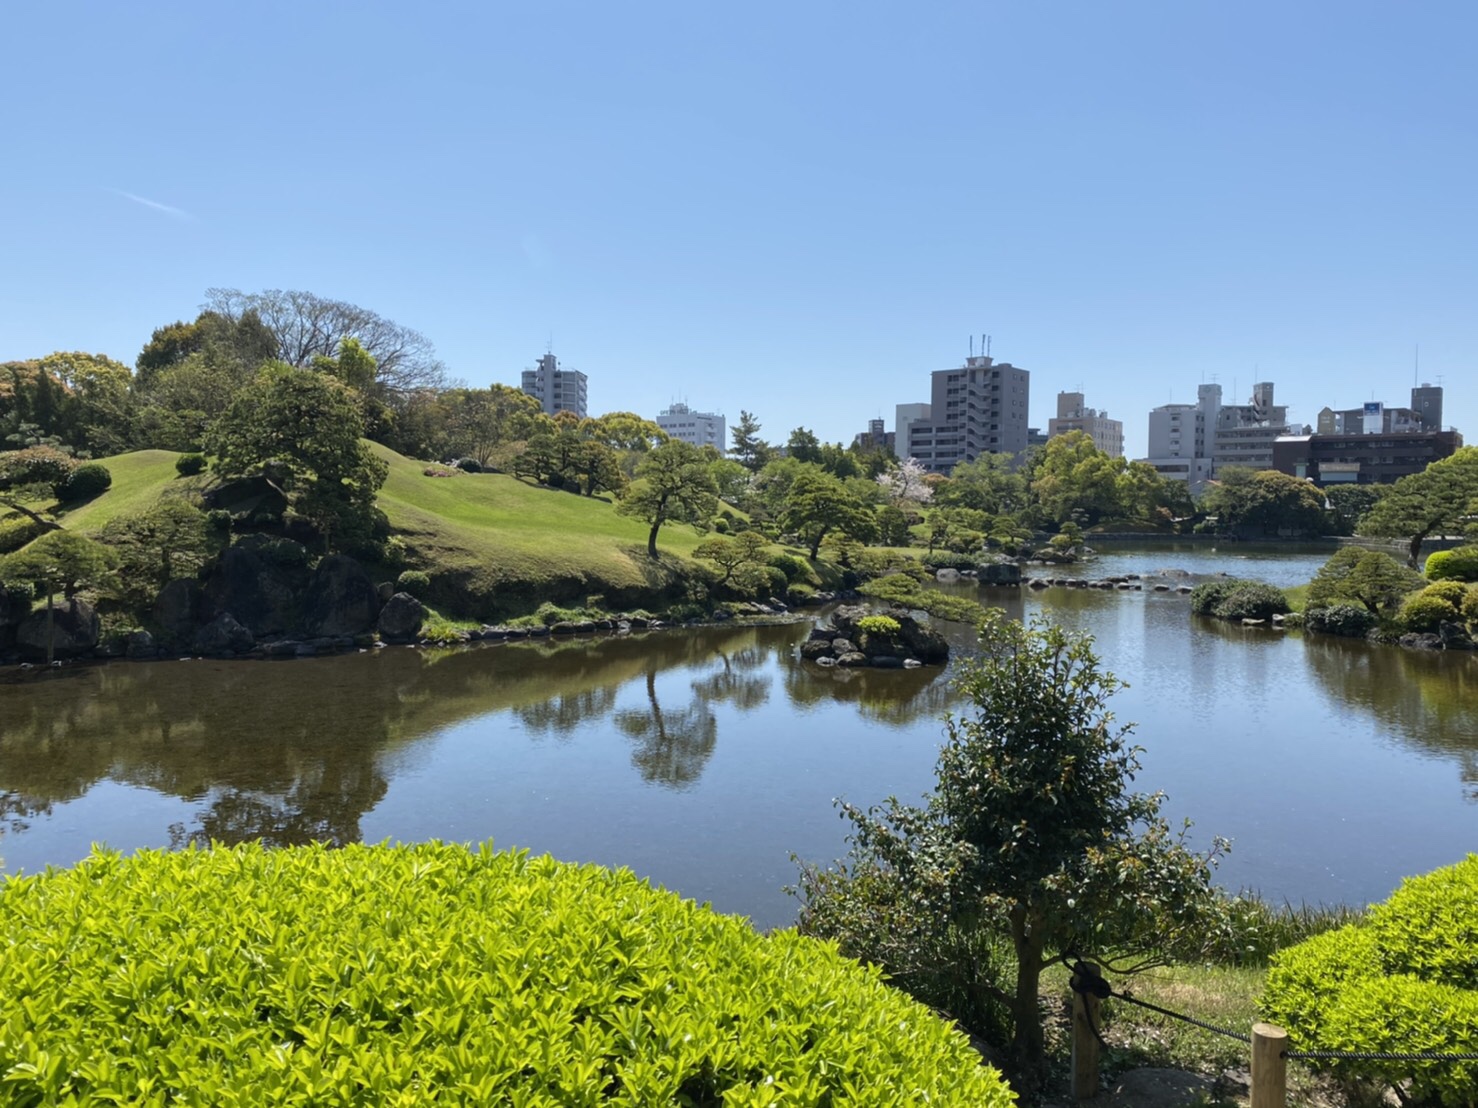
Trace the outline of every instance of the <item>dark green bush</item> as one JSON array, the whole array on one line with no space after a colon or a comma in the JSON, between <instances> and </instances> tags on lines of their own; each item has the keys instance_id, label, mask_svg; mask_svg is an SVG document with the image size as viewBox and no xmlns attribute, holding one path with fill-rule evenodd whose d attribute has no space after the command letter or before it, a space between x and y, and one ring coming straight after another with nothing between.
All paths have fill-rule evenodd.
<instances>
[{"instance_id":1,"label":"dark green bush","mask_svg":"<svg viewBox=\"0 0 1478 1108\"><path fill-rule=\"evenodd\" d=\"M1324 934L1274 956L1261 1005L1265 1014L1288 1029L1291 1047L1299 1050L1478 1053L1478 854L1422 877L1407 879L1388 901L1372 909L1366 921ZM1455 1106L1472 1105L1472 1091L1478 1087L1478 1061L1359 1061L1324 1064L1345 1078L1376 1077L1392 1085L1410 1079L1403 1102Z\"/></svg>"},{"instance_id":2,"label":"dark green bush","mask_svg":"<svg viewBox=\"0 0 1478 1108\"><path fill-rule=\"evenodd\" d=\"M222 531L229 531L232 524L232 517L230 511L223 509L211 509L206 514L207 522L212 528Z\"/></svg>"},{"instance_id":3,"label":"dark green bush","mask_svg":"<svg viewBox=\"0 0 1478 1108\"><path fill-rule=\"evenodd\" d=\"M1455 548L1451 550L1434 552L1427 558L1424 568L1425 575L1430 581L1453 580L1464 582L1478 582L1478 544Z\"/></svg>"},{"instance_id":4,"label":"dark green bush","mask_svg":"<svg viewBox=\"0 0 1478 1108\"><path fill-rule=\"evenodd\" d=\"M1336 604L1318 608L1311 608L1304 613L1303 627L1307 630L1322 634L1356 638L1363 638L1377 624L1376 616L1363 607L1347 604Z\"/></svg>"},{"instance_id":5,"label":"dark green bush","mask_svg":"<svg viewBox=\"0 0 1478 1108\"><path fill-rule=\"evenodd\" d=\"M1233 579L1205 583L1196 587L1191 594L1192 611L1199 615L1208 615L1225 620L1268 619L1275 614L1282 614L1290 611L1287 599L1282 590L1261 582Z\"/></svg>"},{"instance_id":6,"label":"dark green bush","mask_svg":"<svg viewBox=\"0 0 1478 1108\"><path fill-rule=\"evenodd\" d=\"M789 582L808 581L811 575L810 567L805 560L797 556L781 553L769 556L768 564L782 571Z\"/></svg>"},{"instance_id":7,"label":"dark green bush","mask_svg":"<svg viewBox=\"0 0 1478 1108\"><path fill-rule=\"evenodd\" d=\"M722 535L728 534L730 528L727 520L720 518L713 522L713 529L715 533Z\"/></svg>"},{"instance_id":8,"label":"dark green bush","mask_svg":"<svg viewBox=\"0 0 1478 1108\"><path fill-rule=\"evenodd\" d=\"M175 467L179 476L185 477L197 475L206 468L206 458L201 453L185 453L176 458Z\"/></svg>"},{"instance_id":9,"label":"dark green bush","mask_svg":"<svg viewBox=\"0 0 1478 1108\"><path fill-rule=\"evenodd\" d=\"M106 491L112 484L111 472L102 463L88 462L77 467L62 484L54 490L59 500L67 502L79 502L91 499Z\"/></svg>"},{"instance_id":10,"label":"dark green bush","mask_svg":"<svg viewBox=\"0 0 1478 1108\"><path fill-rule=\"evenodd\" d=\"M48 530L47 525L23 516L17 516L0 522L0 555L11 553L20 549Z\"/></svg>"},{"instance_id":11,"label":"dark green bush","mask_svg":"<svg viewBox=\"0 0 1478 1108\"><path fill-rule=\"evenodd\" d=\"M1465 595L1460 611L1462 618L1469 623L1478 623L1478 587L1470 587Z\"/></svg>"},{"instance_id":12,"label":"dark green bush","mask_svg":"<svg viewBox=\"0 0 1478 1108\"><path fill-rule=\"evenodd\" d=\"M980 555L974 555L937 551L923 557L924 563L936 570L940 569L971 570L976 569L981 561Z\"/></svg>"},{"instance_id":13,"label":"dark green bush","mask_svg":"<svg viewBox=\"0 0 1478 1108\"><path fill-rule=\"evenodd\" d=\"M404 570L396 579L396 592L403 592L423 601L430 594L431 580L428 574L419 570Z\"/></svg>"},{"instance_id":14,"label":"dark green bush","mask_svg":"<svg viewBox=\"0 0 1478 1108\"><path fill-rule=\"evenodd\" d=\"M9 879L0 889L0 933L12 939L0 964L0 1065L7 1104L181 1103L224 1106L415 1104L631 1105L930 1104L1005 1107L1012 1099L998 1075L982 1066L964 1035L831 947L786 930L762 937L745 923L652 888L629 872L431 842L422 846L266 849L256 845L180 852L95 853L74 869Z\"/></svg>"},{"instance_id":15,"label":"dark green bush","mask_svg":"<svg viewBox=\"0 0 1478 1108\"><path fill-rule=\"evenodd\" d=\"M259 556L270 563L288 568L306 566L310 559L307 547L292 539L278 537L269 539L256 546L256 551Z\"/></svg>"},{"instance_id":16,"label":"dark green bush","mask_svg":"<svg viewBox=\"0 0 1478 1108\"><path fill-rule=\"evenodd\" d=\"M797 582L789 585L785 591L785 599L787 604L791 606L803 606L813 602L817 589L805 583Z\"/></svg>"}]
</instances>

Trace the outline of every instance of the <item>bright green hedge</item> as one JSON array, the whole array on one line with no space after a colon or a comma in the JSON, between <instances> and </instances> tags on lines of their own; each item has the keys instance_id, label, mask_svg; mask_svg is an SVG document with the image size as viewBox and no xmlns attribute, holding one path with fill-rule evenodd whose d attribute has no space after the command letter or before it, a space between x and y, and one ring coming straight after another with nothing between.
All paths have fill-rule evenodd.
<instances>
[{"instance_id":1,"label":"bright green hedge","mask_svg":"<svg viewBox=\"0 0 1478 1108\"><path fill-rule=\"evenodd\" d=\"M1373 908L1364 921L1319 936L1274 955L1261 1005L1266 1016L1288 1029L1291 1047L1296 1050L1465 1053L1478 1052L1478 855L1469 855L1465 861L1404 882L1388 901ZM1361 1061L1323 1063L1346 1077L1377 1077L1394 1084L1410 1076L1413 1096L1444 1105L1468 1106L1478 1085L1478 1061Z\"/></svg>"},{"instance_id":2,"label":"bright green hedge","mask_svg":"<svg viewBox=\"0 0 1478 1108\"><path fill-rule=\"evenodd\" d=\"M434 843L424 845L266 850L253 845L178 853L94 854L75 868L8 880L0 893L0 1104L363 1105L477 1104L538 1105L1009 1105L1012 1096L956 1030L827 945L786 932L762 938L745 923L653 889L628 872Z\"/></svg>"}]
</instances>

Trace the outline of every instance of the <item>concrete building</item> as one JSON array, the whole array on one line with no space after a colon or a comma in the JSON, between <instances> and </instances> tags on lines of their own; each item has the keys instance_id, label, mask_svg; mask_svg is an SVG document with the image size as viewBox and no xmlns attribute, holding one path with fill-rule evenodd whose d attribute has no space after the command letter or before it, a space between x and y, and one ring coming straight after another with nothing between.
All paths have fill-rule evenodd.
<instances>
[{"instance_id":1,"label":"concrete building","mask_svg":"<svg viewBox=\"0 0 1478 1108\"><path fill-rule=\"evenodd\" d=\"M1425 384L1411 389L1411 406L1407 408L1391 408L1378 401L1367 402L1356 408L1337 410L1326 408L1320 412L1317 434L1400 434L1418 432L1433 432L1442 430L1443 388Z\"/></svg>"},{"instance_id":2,"label":"concrete building","mask_svg":"<svg viewBox=\"0 0 1478 1108\"><path fill-rule=\"evenodd\" d=\"M1462 435L1455 431L1416 431L1401 432L1313 434L1281 437L1275 441L1273 468L1296 477L1310 480L1322 487L1340 483L1387 484L1425 469L1427 465L1452 455L1463 445Z\"/></svg>"},{"instance_id":3,"label":"concrete building","mask_svg":"<svg viewBox=\"0 0 1478 1108\"><path fill-rule=\"evenodd\" d=\"M1215 430L1221 407L1221 385L1212 383L1199 385L1196 404L1167 404L1149 412L1148 454L1145 460L1166 478L1185 481L1197 493L1212 476L1214 471Z\"/></svg>"},{"instance_id":4,"label":"concrete building","mask_svg":"<svg viewBox=\"0 0 1478 1108\"><path fill-rule=\"evenodd\" d=\"M540 357L536 368L522 371L521 391L538 399L544 412L551 415L560 411L572 411L582 418L587 418L587 376L579 371L560 368L554 355L550 353Z\"/></svg>"},{"instance_id":5,"label":"concrete building","mask_svg":"<svg viewBox=\"0 0 1478 1108\"><path fill-rule=\"evenodd\" d=\"M899 405L895 449L900 458L914 457L929 471L947 474L960 461L972 461L986 453L1022 454L1027 446L1029 391L1029 372L1005 362L998 363L988 356L970 356L960 368L935 371L931 376L931 403Z\"/></svg>"},{"instance_id":6,"label":"concrete building","mask_svg":"<svg viewBox=\"0 0 1478 1108\"><path fill-rule=\"evenodd\" d=\"M1057 417L1048 420L1048 439L1072 431L1082 431L1088 434L1097 448L1115 457L1123 457L1123 425L1121 421L1109 418L1107 412L1085 407L1083 392L1059 392L1057 399Z\"/></svg>"},{"instance_id":7,"label":"concrete building","mask_svg":"<svg viewBox=\"0 0 1478 1108\"><path fill-rule=\"evenodd\" d=\"M1251 400L1245 405L1221 405L1217 411L1211 455L1214 471L1226 466L1240 466L1259 470L1273 468L1273 444L1278 437L1289 434L1286 406L1276 405L1274 401L1275 386L1272 382L1254 383Z\"/></svg>"},{"instance_id":8,"label":"concrete building","mask_svg":"<svg viewBox=\"0 0 1478 1108\"><path fill-rule=\"evenodd\" d=\"M725 453L727 444L726 417L720 414L692 411L687 404L678 402L671 405L658 414L655 423L671 437L698 446L714 446L721 455Z\"/></svg>"},{"instance_id":9,"label":"concrete building","mask_svg":"<svg viewBox=\"0 0 1478 1108\"><path fill-rule=\"evenodd\" d=\"M880 449L888 451L894 451L896 443L896 432L889 432L885 430L885 421L881 418L869 420L868 429L854 436L853 446L859 450L867 451Z\"/></svg>"}]
</instances>

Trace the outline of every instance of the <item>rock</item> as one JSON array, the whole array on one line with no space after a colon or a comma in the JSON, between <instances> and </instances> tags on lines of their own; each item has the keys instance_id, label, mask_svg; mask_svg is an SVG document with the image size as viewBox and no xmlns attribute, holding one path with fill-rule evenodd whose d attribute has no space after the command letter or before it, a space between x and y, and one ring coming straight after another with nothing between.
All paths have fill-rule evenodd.
<instances>
[{"instance_id":1,"label":"rock","mask_svg":"<svg viewBox=\"0 0 1478 1108\"><path fill-rule=\"evenodd\" d=\"M898 669L903 668L904 663L904 659L894 655L875 655L870 658L870 663L874 668L887 669Z\"/></svg>"},{"instance_id":2,"label":"rock","mask_svg":"<svg viewBox=\"0 0 1478 1108\"><path fill-rule=\"evenodd\" d=\"M825 667L835 667L838 663L836 659L828 655L815 659L816 664Z\"/></svg>"},{"instance_id":3,"label":"rock","mask_svg":"<svg viewBox=\"0 0 1478 1108\"><path fill-rule=\"evenodd\" d=\"M958 570L950 568L939 569L936 573L936 580L941 583L953 583L958 582L960 578L960 574Z\"/></svg>"},{"instance_id":4,"label":"rock","mask_svg":"<svg viewBox=\"0 0 1478 1108\"><path fill-rule=\"evenodd\" d=\"M651 621L644 617L634 616L629 619L630 628L634 630L644 630L648 628Z\"/></svg>"},{"instance_id":5,"label":"rock","mask_svg":"<svg viewBox=\"0 0 1478 1108\"><path fill-rule=\"evenodd\" d=\"M836 657L836 664L842 667L853 668L864 667L869 664L867 656L859 651L852 651L840 654Z\"/></svg>"},{"instance_id":6,"label":"rock","mask_svg":"<svg viewBox=\"0 0 1478 1108\"><path fill-rule=\"evenodd\" d=\"M221 655L243 653L253 649L256 645L254 636L229 613L222 613L213 621L197 631L192 640L192 648L198 653L209 655Z\"/></svg>"},{"instance_id":7,"label":"rock","mask_svg":"<svg viewBox=\"0 0 1478 1108\"><path fill-rule=\"evenodd\" d=\"M912 669L921 668L923 663L914 658L907 658L903 660L903 667L906 669Z\"/></svg>"},{"instance_id":8,"label":"rock","mask_svg":"<svg viewBox=\"0 0 1478 1108\"><path fill-rule=\"evenodd\" d=\"M130 659L137 660L152 659L158 657L158 648L153 636L147 631L139 630L128 633L125 640L125 656Z\"/></svg>"},{"instance_id":9,"label":"rock","mask_svg":"<svg viewBox=\"0 0 1478 1108\"><path fill-rule=\"evenodd\" d=\"M358 562L344 555L329 555L320 562L309 583L303 606L302 625L310 636L355 635L375 627L380 607L374 583Z\"/></svg>"},{"instance_id":10,"label":"rock","mask_svg":"<svg viewBox=\"0 0 1478 1108\"><path fill-rule=\"evenodd\" d=\"M266 644L263 648L265 654L269 657L291 657L296 656L298 649L302 644L295 640L277 640Z\"/></svg>"},{"instance_id":11,"label":"rock","mask_svg":"<svg viewBox=\"0 0 1478 1108\"><path fill-rule=\"evenodd\" d=\"M15 644L22 657L32 660L46 660L48 652L48 636L53 646L53 656L57 659L68 659L90 654L98 645L100 638L100 620L92 606L79 597L55 604L49 620L47 609L43 606L20 622L15 631Z\"/></svg>"},{"instance_id":12,"label":"rock","mask_svg":"<svg viewBox=\"0 0 1478 1108\"><path fill-rule=\"evenodd\" d=\"M187 578L177 578L167 583L157 596L152 611L154 621L161 629L185 642L191 641L200 624L210 619L209 602L196 580Z\"/></svg>"},{"instance_id":13,"label":"rock","mask_svg":"<svg viewBox=\"0 0 1478 1108\"><path fill-rule=\"evenodd\" d=\"M835 635L835 631L831 629L813 626L809 632L808 639L814 641L823 640L829 643Z\"/></svg>"},{"instance_id":14,"label":"rock","mask_svg":"<svg viewBox=\"0 0 1478 1108\"><path fill-rule=\"evenodd\" d=\"M980 566L978 573L978 580L981 585L998 586L1019 586L1022 582L1021 569L1018 564L1007 562L1000 562Z\"/></svg>"},{"instance_id":15,"label":"rock","mask_svg":"<svg viewBox=\"0 0 1478 1108\"><path fill-rule=\"evenodd\" d=\"M848 638L840 636L832 640L831 645L832 651L839 657L845 654L857 652L856 647L852 641Z\"/></svg>"},{"instance_id":16,"label":"rock","mask_svg":"<svg viewBox=\"0 0 1478 1108\"><path fill-rule=\"evenodd\" d=\"M1403 647L1428 650L1439 650L1444 647L1440 635L1433 633L1407 633L1399 637L1398 644Z\"/></svg>"},{"instance_id":17,"label":"rock","mask_svg":"<svg viewBox=\"0 0 1478 1108\"><path fill-rule=\"evenodd\" d=\"M287 509L287 496L271 478L265 475L239 478L226 481L206 493L201 499L206 510L223 509L230 512L234 517L250 519L260 515L268 515L280 519Z\"/></svg>"},{"instance_id":18,"label":"rock","mask_svg":"<svg viewBox=\"0 0 1478 1108\"><path fill-rule=\"evenodd\" d=\"M123 657L126 650L126 636L120 632L113 632L103 637L93 652L94 656L101 659L107 659Z\"/></svg>"},{"instance_id":19,"label":"rock","mask_svg":"<svg viewBox=\"0 0 1478 1108\"><path fill-rule=\"evenodd\" d=\"M382 604L387 603L395 595L396 591L395 586L393 582L385 581L376 585L376 593L378 598Z\"/></svg>"},{"instance_id":20,"label":"rock","mask_svg":"<svg viewBox=\"0 0 1478 1108\"><path fill-rule=\"evenodd\" d=\"M32 604L31 592L28 588L18 587L8 587L0 583L0 650L8 649L14 645L16 630L30 612Z\"/></svg>"},{"instance_id":21,"label":"rock","mask_svg":"<svg viewBox=\"0 0 1478 1108\"><path fill-rule=\"evenodd\" d=\"M578 624L573 621L560 621L551 625L549 629L551 634L556 635L572 635L576 633L578 629Z\"/></svg>"},{"instance_id":22,"label":"rock","mask_svg":"<svg viewBox=\"0 0 1478 1108\"><path fill-rule=\"evenodd\" d=\"M1439 624L1438 634L1444 650L1472 650L1476 647L1462 624L1448 621L1444 621Z\"/></svg>"},{"instance_id":23,"label":"rock","mask_svg":"<svg viewBox=\"0 0 1478 1108\"><path fill-rule=\"evenodd\" d=\"M1049 587L1048 581L1042 578L1036 577L1032 577L1027 579L1026 583L1029 588L1034 589L1043 589Z\"/></svg>"},{"instance_id":24,"label":"rock","mask_svg":"<svg viewBox=\"0 0 1478 1108\"><path fill-rule=\"evenodd\" d=\"M426 606L407 592L397 592L386 601L375 626L386 643L408 643L421 633L421 623L426 622Z\"/></svg>"},{"instance_id":25,"label":"rock","mask_svg":"<svg viewBox=\"0 0 1478 1108\"><path fill-rule=\"evenodd\" d=\"M817 660L823 657L830 657L832 652L831 644L828 640L816 639L811 639L801 645L801 657L808 660Z\"/></svg>"},{"instance_id":26,"label":"rock","mask_svg":"<svg viewBox=\"0 0 1478 1108\"><path fill-rule=\"evenodd\" d=\"M271 563L257 553L257 548L264 544L243 541L231 547L224 553L205 583L204 592L209 601L207 618L227 611L258 639L283 634L294 624L296 613L296 594L301 583L306 580L306 571L299 568L290 569Z\"/></svg>"},{"instance_id":27,"label":"rock","mask_svg":"<svg viewBox=\"0 0 1478 1108\"><path fill-rule=\"evenodd\" d=\"M1267 625L1267 620L1248 617L1241 620L1242 626L1257 627L1261 627Z\"/></svg>"},{"instance_id":28,"label":"rock","mask_svg":"<svg viewBox=\"0 0 1478 1108\"><path fill-rule=\"evenodd\" d=\"M1163 583L1158 583L1153 586L1153 590L1159 592L1166 592L1170 591L1170 586Z\"/></svg>"}]
</instances>

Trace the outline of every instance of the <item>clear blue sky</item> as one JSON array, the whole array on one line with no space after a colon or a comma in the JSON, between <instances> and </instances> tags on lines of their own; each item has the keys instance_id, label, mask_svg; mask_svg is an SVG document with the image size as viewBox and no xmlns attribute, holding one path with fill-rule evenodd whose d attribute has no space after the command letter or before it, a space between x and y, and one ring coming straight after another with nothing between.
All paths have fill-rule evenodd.
<instances>
[{"instance_id":1,"label":"clear blue sky","mask_svg":"<svg viewBox=\"0 0 1478 1108\"><path fill-rule=\"evenodd\" d=\"M845 442L872 417L928 397L928 371L960 364L971 333L991 333L994 356L1031 370L1033 424L1046 425L1059 390L1083 387L1089 403L1125 420L1129 456L1144 454L1147 411L1217 378L1230 402L1268 378L1298 420L1374 398L1405 406L1419 344L1421 378L1446 385L1446 419L1477 441L1478 203L1478 5L1466 2L976 3L199 3L14 4L7 12L0 191L0 360L82 348L132 362L154 327L196 314L207 287L299 288L358 303L428 335L456 378L510 383L547 348L589 376L591 409L655 413L675 397L730 417L752 409L773 441L800 425Z\"/></svg>"}]
</instances>

